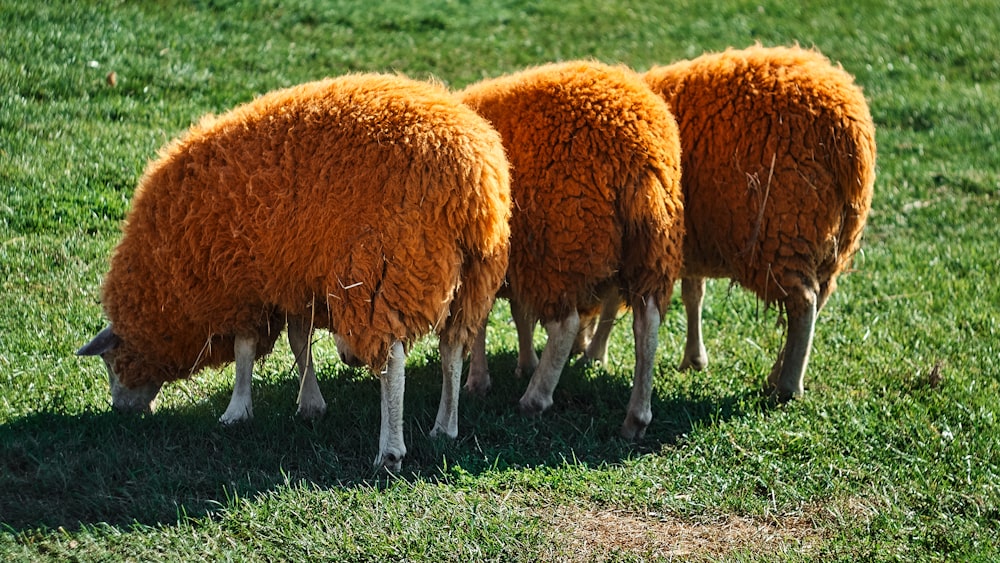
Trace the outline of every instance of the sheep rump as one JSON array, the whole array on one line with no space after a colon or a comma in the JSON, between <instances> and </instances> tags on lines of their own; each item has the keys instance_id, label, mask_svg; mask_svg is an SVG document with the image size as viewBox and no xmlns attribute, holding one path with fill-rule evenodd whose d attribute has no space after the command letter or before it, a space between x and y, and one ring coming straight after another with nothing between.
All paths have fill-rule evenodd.
<instances>
[{"instance_id":1,"label":"sheep rump","mask_svg":"<svg viewBox=\"0 0 1000 563\"><path fill-rule=\"evenodd\" d=\"M488 312L507 265L510 202L507 164L498 133L441 87L396 76L369 74L322 80L270 93L218 117L207 117L161 151L141 180L102 289L102 304L119 343L108 364L124 388L156 386L235 359L234 347L243 337L255 342L254 358L269 353L287 318L334 331L354 355L378 374L386 365L394 348L434 331L453 349L466 351Z\"/></svg>"},{"instance_id":2,"label":"sheep rump","mask_svg":"<svg viewBox=\"0 0 1000 563\"><path fill-rule=\"evenodd\" d=\"M511 253L507 278L513 316L518 324L520 367L537 368L521 401L522 411L539 412L552 404L552 394L582 316L593 314L610 294L634 307L642 326L636 325L636 379L623 434L639 438L650 420L649 397L657 329L681 266L683 220L680 187L680 146L675 122L665 104L629 69L592 62L569 62L546 65L471 85L459 93L461 100L487 118L503 137L512 169ZM484 354L483 334L465 387L483 392L490 384L484 361L477 364L476 355ZM549 338L540 361L523 359L534 354L529 335L537 318L545 325Z\"/></svg>"},{"instance_id":3,"label":"sheep rump","mask_svg":"<svg viewBox=\"0 0 1000 563\"><path fill-rule=\"evenodd\" d=\"M788 339L768 380L782 400L800 394L817 314L835 288L837 275L848 268L857 249L872 201L876 151L874 125L865 98L852 76L817 52L796 47L765 48L759 45L741 50L731 50L648 70L644 79L670 106L680 127L686 226L682 293L688 314L688 339L681 367L702 368L707 361L700 330L700 310L705 278L727 277L755 293L763 302L783 308L788 317Z\"/></svg>"}]
</instances>

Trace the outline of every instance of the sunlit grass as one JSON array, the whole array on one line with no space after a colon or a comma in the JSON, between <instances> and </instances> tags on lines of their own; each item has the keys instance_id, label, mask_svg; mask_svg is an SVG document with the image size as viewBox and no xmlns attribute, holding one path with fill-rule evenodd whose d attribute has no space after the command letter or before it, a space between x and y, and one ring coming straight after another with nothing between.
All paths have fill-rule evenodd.
<instances>
[{"instance_id":1,"label":"sunlit grass","mask_svg":"<svg viewBox=\"0 0 1000 563\"><path fill-rule=\"evenodd\" d=\"M0 559L159 560L197 559L531 561L542 559L855 560L994 560L1000 548L1000 452L997 447L1000 382L1000 110L1000 21L991 2L886 1L856 5L834 2L480 2L233 2L9 2L0 6L0 479ZM628 316L614 329L609 365L566 367L551 410L539 419L523 418L514 407L526 381L514 379L515 337L505 303L492 312L488 344L495 389L485 398L463 396L457 441L428 439L437 406L441 367L433 339L417 344L408 360L405 430L409 452L401 476L391 478L370 469L377 449L378 385L367 373L340 365L328 335L317 340L320 383L331 410L315 425L294 418L296 386L292 357L283 341L256 372L253 423L226 429L216 424L231 391L232 370L209 371L164 389L157 414L137 419L110 413L105 372L97 360L75 358L74 350L104 326L98 292L136 181L159 147L207 112L220 112L272 89L349 71L396 71L457 86L534 64L584 56L645 69L653 64L754 42L815 46L856 76L870 102L879 132L877 192L862 252L821 315L803 400L774 408L760 391L783 337L777 314L726 280L711 281L704 309L709 368L701 373L678 373L685 324L677 295L661 326L652 423L644 441L632 445L616 437L628 398L633 358Z\"/></svg>"}]
</instances>

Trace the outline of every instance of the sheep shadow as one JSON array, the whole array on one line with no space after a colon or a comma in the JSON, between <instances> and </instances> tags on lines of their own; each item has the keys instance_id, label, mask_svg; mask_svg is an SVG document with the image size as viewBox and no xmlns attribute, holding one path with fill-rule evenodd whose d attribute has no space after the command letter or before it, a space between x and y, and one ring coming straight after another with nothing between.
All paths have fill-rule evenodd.
<instances>
[{"instance_id":1,"label":"sheep shadow","mask_svg":"<svg viewBox=\"0 0 1000 563\"><path fill-rule=\"evenodd\" d=\"M401 475L389 477L372 469L377 447L380 410L378 381L361 370L340 369L334 375L321 371L320 384L329 405L325 418L312 423L294 417L297 382L290 376L254 382L255 420L227 428L216 423L228 400L228 392L220 391L190 404L143 416L122 415L109 410L69 414L50 408L0 425L0 530L16 534L36 529L73 529L102 522L116 526L175 524L179 519L202 516L230 506L235 498L251 498L288 484L307 483L320 488L384 487L394 479L441 479L446 467L460 466L468 473L579 463L590 465L614 464L646 453L656 453L702 425L744 415L761 404L753 390L724 397L681 395L663 398L654 393L654 420L642 442L632 443L617 437L629 395L629 383L598 368L568 365L556 394L554 407L539 418L519 415L515 404L527 381L500 375L513 372L517 355L504 352L490 357L495 386L485 398L463 393L458 440L429 439L440 391L440 363L432 360L408 369L404 427L409 451Z\"/></svg>"}]
</instances>

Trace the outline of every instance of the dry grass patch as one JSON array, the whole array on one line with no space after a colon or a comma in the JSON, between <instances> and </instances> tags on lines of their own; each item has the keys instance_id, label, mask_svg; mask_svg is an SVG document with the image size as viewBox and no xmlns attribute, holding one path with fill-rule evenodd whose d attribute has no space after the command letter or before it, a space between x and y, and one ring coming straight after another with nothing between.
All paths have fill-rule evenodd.
<instances>
[{"instance_id":1,"label":"dry grass patch","mask_svg":"<svg viewBox=\"0 0 1000 563\"><path fill-rule=\"evenodd\" d=\"M567 553L573 554L570 560L599 560L623 555L647 559L698 561L724 560L737 554L771 557L786 554L800 557L817 553L825 541L848 521L870 520L877 510L856 498L822 505L808 506L791 513L764 517L722 515L693 520L654 512L642 514L621 510L586 507L560 507L556 514L549 517Z\"/></svg>"}]
</instances>

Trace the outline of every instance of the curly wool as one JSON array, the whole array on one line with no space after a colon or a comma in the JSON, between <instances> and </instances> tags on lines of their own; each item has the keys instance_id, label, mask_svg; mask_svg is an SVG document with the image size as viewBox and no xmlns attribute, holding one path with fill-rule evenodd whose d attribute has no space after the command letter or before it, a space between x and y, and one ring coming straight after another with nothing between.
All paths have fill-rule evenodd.
<instances>
[{"instance_id":1,"label":"curly wool","mask_svg":"<svg viewBox=\"0 0 1000 563\"><path fill-rule=\"evenodd\" d=\"M645 81L667 101L678 121L683 149L683 186L686 212L685 277L730 277L769 304L782 301L793 287L805 285L818 293L820 306L834 289L836 275L848 267L857 249L872 201L876 152L874 125L865 98L850 74L815 51L798 48L765 48L758 45L744 50L731 50L648 70Z\"/></svg>"},{"instance_id":2,"label":"curly wool","mask_svg":"<svg viewBox=\"0 0 1000 563\"><path fill-rule=\"evenodd\" d=\"M465 348L488 312L507 266L510 203L508 166L498 134L480 117L459 103L445 88L390 75L351 75L302 85L270 93L218 117L206 117L181 138L163 149L141 180L102 291L102 302L115 332L124 340L115 366L122 384L131 387L185 377L201 368L232 361L235 334L259 334L258 357L269 352L288 315L300 315L343 336L357 357L377 371L385 364L393 340L410 341L435 330Z\"/></svg>"},{"instance_id":3,"label":"curly wool","mask_svg":"<svg viewBox=\"0 0 1000 563\"><path fill-rule=\"evenodd\" d=\"M501 134L510 159L513 212L511 220L511 254L508 275L511 294L544 322L564 318L573 310L595 309L609 285L620 288L627 303L640 296L654 296L661 310L668 304L674 282L682 266L683 208L680 191L680 146L675 122L665 104L629 69L592 62L570 62L543 66L475 84L458 93L463 101L489 120Z\"/></svg>"}]
</instances>

